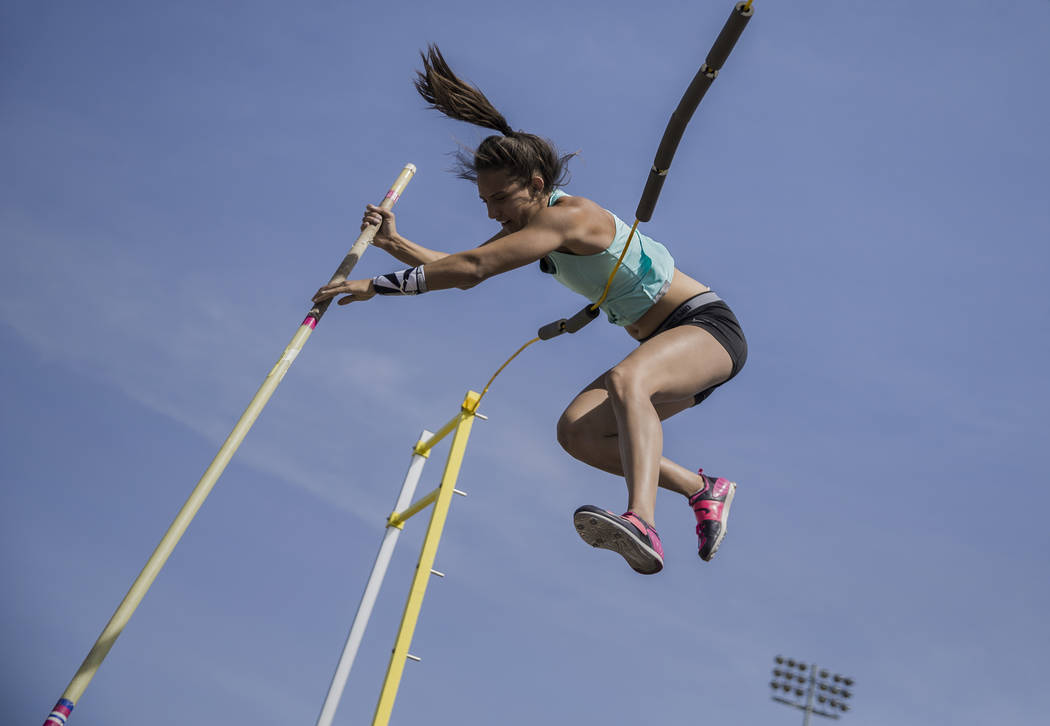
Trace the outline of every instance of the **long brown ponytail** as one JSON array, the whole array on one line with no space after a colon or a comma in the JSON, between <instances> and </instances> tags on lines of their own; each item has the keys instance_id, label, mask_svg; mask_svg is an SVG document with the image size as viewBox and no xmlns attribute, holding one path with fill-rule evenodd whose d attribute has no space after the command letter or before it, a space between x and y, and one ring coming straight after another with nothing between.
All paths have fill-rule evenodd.
<instances>
[{"instance_id":1,"label":"long brown ponytail","mask_svg":"<svg viewBox=\"0 0 1050 726\"><path fill-rule=\"evenodd\" d=\"M533 174L539 174L544 180L544 193L550 193L554 187L564 184L567 178L566 162L574 155L559 155L553 143L536 135L513 130L504 117L480 90L459 78L448 65L437 46L430 44L426 53L421 53L424 71L418 71L414 84L419 93L429 106L451 118L497 131L502 135L490 135L471 153L460 151L455 154L457 162L456 171L459 177L476 182L478 171L500 169L504 170L513 178L527 184Z\"/></svg>"}]
</instances>

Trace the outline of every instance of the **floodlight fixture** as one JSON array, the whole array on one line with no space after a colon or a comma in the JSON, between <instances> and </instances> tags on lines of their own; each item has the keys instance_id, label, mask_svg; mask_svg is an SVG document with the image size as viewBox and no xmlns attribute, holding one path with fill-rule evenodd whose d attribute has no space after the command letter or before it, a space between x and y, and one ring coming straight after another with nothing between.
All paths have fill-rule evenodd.
<instances>
[{"instance_id":1,"label":"floodlight fixture","mask_svg":"<svg viewBox=\"0 0 1050 726\"><path fill-rule=\"evenodd\" d=\"M773 660L779 667L773 669L773 680L769 681L773 692L772 700L805 712L803 726L809 726L811 714L838 720L841 713L849 712L849 706L845 701L854 695L845 686L852 687L854 682L852 678L820 668L816 665L778 655ZM777 695L778 690L784 692L784 696Z\"/></svg>"}]
</instances>

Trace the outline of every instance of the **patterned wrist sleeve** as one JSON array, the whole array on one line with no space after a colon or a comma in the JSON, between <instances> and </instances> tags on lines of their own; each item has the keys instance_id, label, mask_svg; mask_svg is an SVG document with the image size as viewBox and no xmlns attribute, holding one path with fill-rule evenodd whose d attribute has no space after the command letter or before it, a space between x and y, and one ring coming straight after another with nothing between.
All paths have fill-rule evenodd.
<instances>
[{"instance_id":1,"label":"patterned wrist sleeve","mask_svg":"<svg viewBox=\"0 0 1050 726\"><path fill-rule=\"evenodd\" d=\"M416 267L396 272L384 274L373 278L373 284L377 294L388 295L414 295L428 292L422 265Z\"/></svg>"}]
</instances>

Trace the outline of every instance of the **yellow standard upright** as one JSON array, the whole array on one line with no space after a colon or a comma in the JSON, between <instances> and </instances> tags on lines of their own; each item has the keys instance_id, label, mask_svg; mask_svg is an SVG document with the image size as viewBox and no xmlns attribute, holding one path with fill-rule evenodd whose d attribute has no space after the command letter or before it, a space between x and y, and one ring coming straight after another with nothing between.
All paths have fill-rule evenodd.
<instances>
[{"instance_id":1,"label":"yellow standard upright","mask_svg":"<svg viewBox=\"0 0 1050 726\"><path fill-rule=\"evenodd\" d=\"M409 648L429 579L432 573L435 557L452 498L471 429L481 395L471 390L466 396L458 415L427 441L417 444L415 452L425 456L437 441L454 431L449 454L439 487L404 511L393 513L388 520L388 526L401 527L404 521L433 502L434 506L421 551L373 721L373 726L386 726L389 721L406 660L409 656Z\"/></svg>"}]
</instances>

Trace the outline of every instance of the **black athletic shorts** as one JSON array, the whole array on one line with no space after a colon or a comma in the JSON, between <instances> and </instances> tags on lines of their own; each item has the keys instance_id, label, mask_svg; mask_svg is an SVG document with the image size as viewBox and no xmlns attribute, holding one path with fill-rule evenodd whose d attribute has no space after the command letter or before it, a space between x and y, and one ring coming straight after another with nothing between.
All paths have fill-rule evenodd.
<instances>
[{"instance_id":1,"label":"black athletic shorts","mask_svg":"<svg viewBox=\"0 0 1050 726\"><path fill-rule=\"evenodd\" d=\"M694 325L708 331L726 350L732 360L732 370L727 382L737 375L747 360L747 343L739 322L729 307L712 290L693 297L681 304L657 327L655 331L640 342L644 342L669 329L683 325ZM698 404L708 397L721 383L695 394L694 405Z\"/></svg>"}]
</instances>

